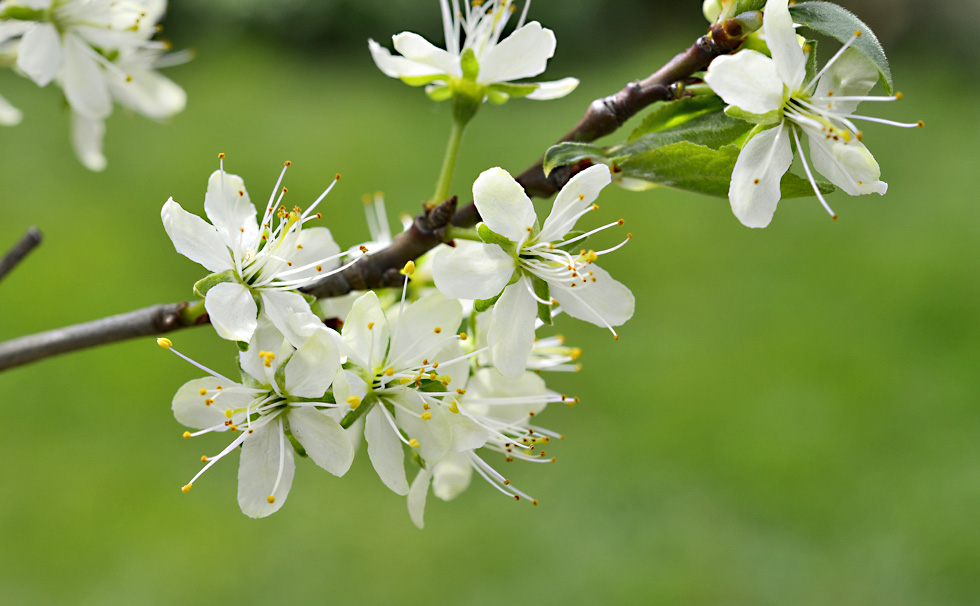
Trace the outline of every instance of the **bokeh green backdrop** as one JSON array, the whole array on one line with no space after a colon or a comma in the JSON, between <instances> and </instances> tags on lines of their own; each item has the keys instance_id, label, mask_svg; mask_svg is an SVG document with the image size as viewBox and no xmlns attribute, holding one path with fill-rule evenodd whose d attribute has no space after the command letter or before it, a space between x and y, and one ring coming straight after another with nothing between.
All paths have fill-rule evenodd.
<instances>
[{"instance_id":1,"label":"bokeh green backdrop","mask_svg":"<svg viewBox=\"0 0 980 606\"><path fill-rule=\"evenodd\" d=\"M724 202L675 192L603 192L599 220L623 217L636 238L603 265L634 290L638 309L617 343L596 327L562 321L560 331L585 349L583 373L547 377L556 390L580 395L580 406L549 410L540 421L569 437L551 448L559 463L506 468L515 483L541 500L538 508L509 500L479 481L449 504L430 496L425 531L411 526L403 500L383 487L363 455L340 480L301 460L289 501L277 515L256 522L241 515L235 500L237 460L222 461L185 496L178 489L226 439L183 440L168 405L176 388L200 373L145 339L61 357L0 374L4 427L0 454L0 604L406 603L457 603L890 604L974 604L980 601L980 372L980 219L975 182L979 126L975 61L951 59L962 38L918 37L906 27L888 48L903 102L865 109L890 118L927 121L927 129L910 131L871 125L864 132L891 188L885 197L830 197L841 220L831 222L814 198L785 201L766 231L744 229ZM256 21L232 24L221 11L185 1L166 28L178 47L195 46L197 59L167 73L189 91L188 110L163 126L117 111L108 125L106 173L89 174L72 158L63 101L6 72L0 75L0 91L26 113L23 125L0 131L0 249L36 223L46 242L0 285L0 340L188 296L202 269L175 253L160 224L159 208L169 195L196 212L219 151L259 199L271 188L283 160L294 162L286 181L295 203L308 203L338 171L344 176L323 207L327 223L344 246L366 239L360 195L384 190L392 219L429 196L445 141L449 109L375 71L363 43L289 39L288 29L258 36ZM539 1L531 17L560 22L558 53L546 76L580 76L582 86L566 99L544 103L521 101L482 110L467 137L453 189L463 197L479 171L496 164L519 172L581 115L588 102L652 71L704 30L694 1L686 21L636 23L628 11L651 12L635 3L622 5L623 36L604 18L601 50L589 44L589 18L614 9L607 3L574 2L574 24L556 2ZM423 6L392 2L367 34L382 40L400 29L397 11L438 39L435 0ZM205 327L172 335L179 349L227 371L234 351Z\"/></svg>"}]
</instances>

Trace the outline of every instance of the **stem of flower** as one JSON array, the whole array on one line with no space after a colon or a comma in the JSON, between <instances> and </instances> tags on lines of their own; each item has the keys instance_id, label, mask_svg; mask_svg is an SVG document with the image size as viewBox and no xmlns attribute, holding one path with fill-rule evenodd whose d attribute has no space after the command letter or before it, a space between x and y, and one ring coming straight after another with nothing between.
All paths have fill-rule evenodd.
<instances>
[{"instance_id":1,"label":"stem of flower","mask_svg":"<svg viewBox=\"0 0 980 606\"><path fill-rule=\"evenodd\" d=\"M447 198L450 190L452 178L459 152L462 139L468 122L454 120L452 125L444 159L433 197L426 206L432 208Z\"/></svg>"},{"instance_id":2,"label":"stem of flower","mask_svg":"<svg viewBox=\"0 0 980 606\"><path fill-rule=\"evenodd\" d=\"M41 243L42 239L41 232L35 227L31 227L19 241L2 257L0 257L0 281L37 246Z\"/></svg>"},{"instance_id":3,"label":"stem of flower","mask_svg":"<svg viewBox=\"0 0 980 606\"><path fill-rule=\"evenodd\" d=\"M461 239L482 242L482 240L477 231L478 230L451 225L444 229L444 237L446 241Z\"/></svg>"},{"instance_id":4,"label":"stem of flower","mask_svg":"<svg viewBox=\"0 0 980 606\"><path fill-rule=\"evenodd\" d=\"M366 399L356 408L347 413L341 421L340 424L344 429L348 429L352 425L362 416L368 412L374 405L377 401L377 397L371 397L370 399Z\"/></svg>"}]
</instances>

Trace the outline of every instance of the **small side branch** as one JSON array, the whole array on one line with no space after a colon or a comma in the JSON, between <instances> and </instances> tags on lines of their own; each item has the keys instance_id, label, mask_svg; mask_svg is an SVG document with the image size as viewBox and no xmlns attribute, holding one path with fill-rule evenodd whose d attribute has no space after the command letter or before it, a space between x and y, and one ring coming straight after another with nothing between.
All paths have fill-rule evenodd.
<instances>
[{"instance_id":1,"label":"small side branch","mask_svg":"<svg viewBox=\"0 0 980 606\"><path fill-rule=\"evenodd\" d=\"M85 323L18 338L0 343L0 371L26 364L56 355L142 336L152 336L207 322L207 315L192 319L182 313L188 306L187 302L158 305Z\"/></svg>"},{"instance_id":2,"label":"small side branch","mask_svg":"<svg viewBox=\"0 0 980 606\"><path fill-rule=\"evenodd\" d=\"M27 231L23 237L0 259L0 281L36 247L42 242L42 235L37 227L32 226Z\"/></svg>"}]
</instances>

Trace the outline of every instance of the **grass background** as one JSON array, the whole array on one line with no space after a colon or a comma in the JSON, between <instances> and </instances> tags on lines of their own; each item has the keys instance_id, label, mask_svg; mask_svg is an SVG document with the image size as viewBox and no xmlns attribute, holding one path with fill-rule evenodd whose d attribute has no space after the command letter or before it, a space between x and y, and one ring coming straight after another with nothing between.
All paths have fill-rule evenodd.
<instances>
[{"instance_id":1,"label":"grass background","mask_svg":"<svg viewBox=\"0 0 980 606\"><path fill-rule=\"evenodd\" d=\"M185 496L178 490L199 468L198 456L221 449L222 436L185 441L168 405L177 387L200 373L145 339L78 353L0 374L5 430L0 448L0 604L284 603L301 601L489 604L514 599L543 603L811 604L974 604L980 601L980 459L980 320L980 217L974 180L978 156L977 85L938 51L911 42L890 55L903 102L863 108L883 117L926 121L927 129L908 131L870 124L864 140L882 165L888 195L829 198L840 219L833 223L813 198L784 201L768 230L748 230L737 223L725 202L664 190L637 194L610 189L602 194L600 222L624 216L636 238L602 264L636 293L637 311L618 343L593 326L560 322L568 341L585 347L583 373L547 377L555 389L582 397L576 408L553 408L540 421L569 437L551 448L558 464L507 468L515 483L541 500L538 509L508 500L479 481L453 503L430 497L425 531L412 527L403 500L382 486L363 454L340 480L301 460L289 502L277 515L256 522L240 514L235 499L237 462L220 463ZM117 111L108 124L106 173L90 174L75 161L68 143L67 115L56 94L0 72L0 91L26 114L22 125L1 131L0 249L36 223L46 241L0 285L0 340L188 296L202 269L175 253L159 222L159 208L169 195L197 212L218 152L227 153L226 169L243 176L255 200L265 197L285 159L294 162L286 181L295 204L306 204L339 172L343 176L323 212L342 246L366 239L360 196L384 190L392 219L430 195L447 135L448 107L377 73L363 47L319 52L218 30L193 41L198 58L167 73L188 90L189 108L165 126ZM672 41L624 40L621 60L564 37L547 76L579 75L582 86L565 100L484 108L467 136L454 187L463 196L479 171L498 164L517 173L578 119L588 102L650 72L702 31L698 25ZM230 369L233 349L204 328L173 334L178 349L220 369Z\"/></svg>"}]
</instances>

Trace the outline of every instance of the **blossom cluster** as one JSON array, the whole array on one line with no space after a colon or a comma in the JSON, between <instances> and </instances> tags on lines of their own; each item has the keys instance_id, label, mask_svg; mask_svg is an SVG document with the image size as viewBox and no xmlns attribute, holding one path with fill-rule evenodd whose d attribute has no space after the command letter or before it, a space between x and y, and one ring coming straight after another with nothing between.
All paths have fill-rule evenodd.
<instances>
[{"instance_id":1,"label":"blossom cluster","mask_svg":"<svg viewBox=\"0 0 980 606\"><path fill-rule=\"evenodd\" d=\"M102 171L107 163L103 151L105 121L112 112L114 102L152 119L164 120L183 110L186 103L186 95L182 88L158 73L155 69L181 61L180 56L164 56L170 45L153 39L166 7L166 0L1 0L0 5L0 65L12 62L16 70L43 87L53 82L59 86L71 109L71 141L76 154L84 166L94 171ZM22 119L21 112L0 95L0 124L13 125Z\"/></svg>"},{"instance_id":2,"label":"blossom cluster","mask_svg":"<svg viewBox=\"0 0 980 606\"><path fill-rule=\"evenodd\" d=\"M400 298L369 291L351 296L339 322L313 313L329 306L313 302L299 290L346 267L371 251L366 244L342 252L326 227L308 225L323 217L315 211L337 180L306 208L285 205L284 166L260 219L241 177L224 171L223 164L210 177L203 207L210 223L168 199L161 211L163 224L177 251L212 272L194 286L219 337L239 343L240 378L232 379L191 361L209 375L184 384L172 400L175 417L190 429L184 437L227 431L235 437L218 455L201 457L205 466L182 488L186 493L206 470L241 446L238 500L243 513L253 517L267 516L282 507L292 483L297 453L337 476L346 473L363 436L368 456L381 481L396 494L407 496L411 519L421 528L428 487L441 499L452 499L468 486L474 473L508 496L537 503L486 460L497 452L507 461L551 462L547 444L560 435L533 422L549 403L574 403L576 399L549 389L538 372L576 370L580 349L566 346L559 336L536 338L537 330L562 313L612 330L633 315L631 292L593 262L610 250L568 252L596 232L622 225L621 220L580 235L570 231L581 217L597 208L594 202L611 175L603 164L578 173L557 196L551 213L540 226L530 202L516 181L499 167L484 172L473 186L474 201L484 221L477 230L487 241L455 240L456 244L406 264ZM183 357L166 338L159 344ZM390 236L374 232L373 240L390 241ZM417 470L410 484L405 463Z\"/></svg>"}]
</instances>

